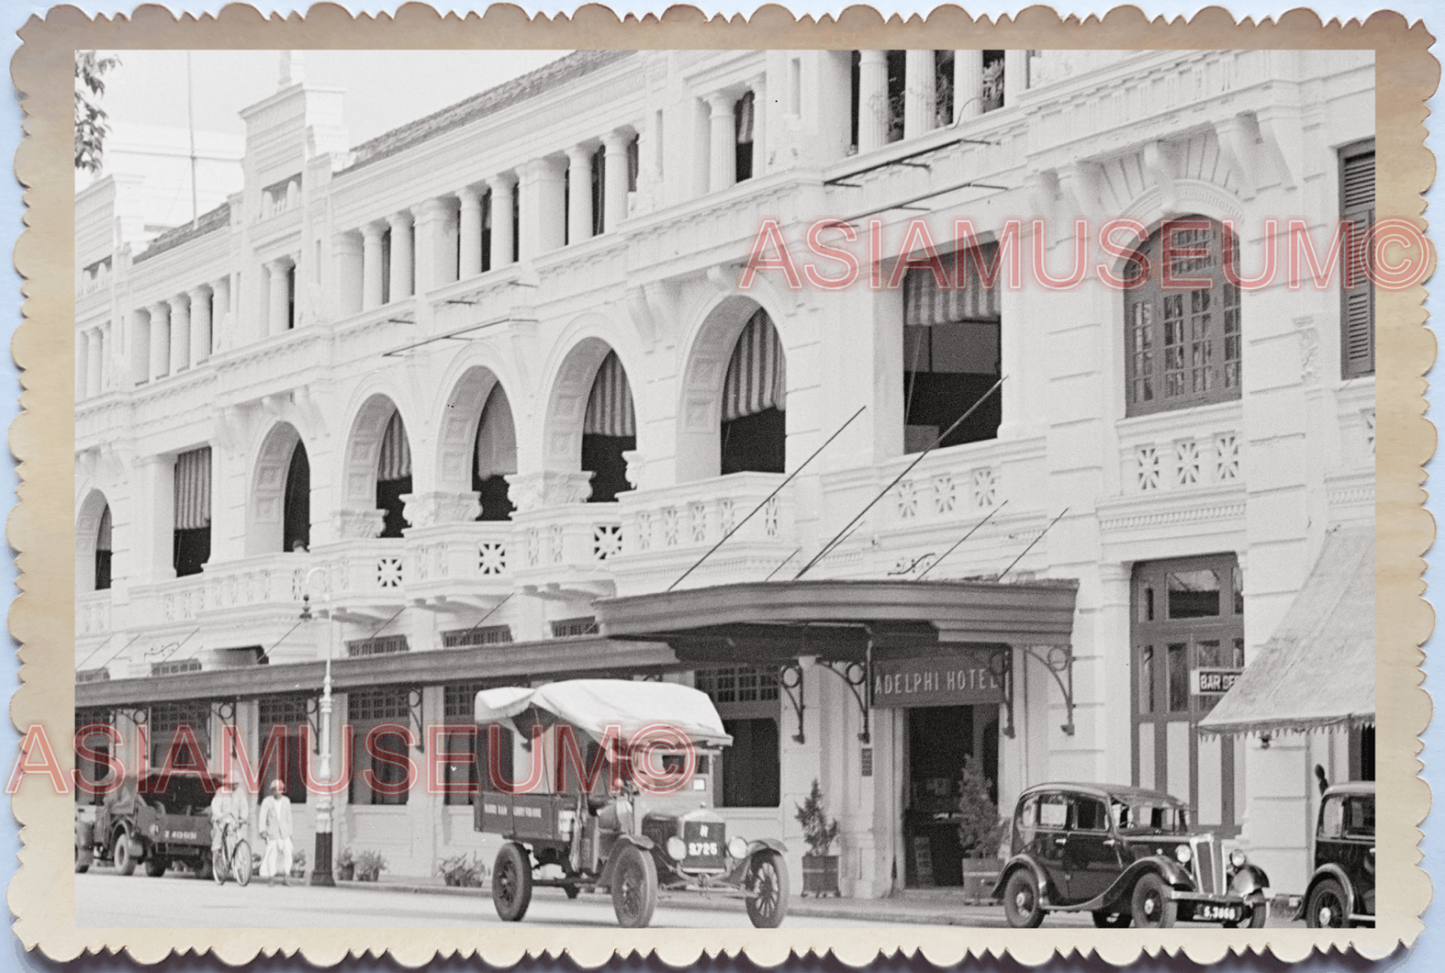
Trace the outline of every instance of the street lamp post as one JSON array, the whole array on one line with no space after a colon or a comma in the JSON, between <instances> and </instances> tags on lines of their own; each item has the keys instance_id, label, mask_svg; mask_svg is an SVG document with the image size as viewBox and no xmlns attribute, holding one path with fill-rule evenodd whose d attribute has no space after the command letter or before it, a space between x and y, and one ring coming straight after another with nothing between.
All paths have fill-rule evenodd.
<instances>
[{"instance_id":1,"label":"street lamp post","mask_svg":"<svg viewBox=\"0 0 1445 973\"><path fill-rule=\"evenodd\" d=\"M329 790L322 790L317 799L315 826L314 865L310 882L312 886L334 887L333 872L333 820L332 799ZM332 616L329 583L324 591L326 603L326 658L320 706L320 746L321 768L320 778L328 789L332 779L331 749L332 677L331 673L332 651ZM302 618L310 621L309 593L313 576L319 573L325 576L326 568L312 567L306 577Z\"/></svg>"}]
</instances>

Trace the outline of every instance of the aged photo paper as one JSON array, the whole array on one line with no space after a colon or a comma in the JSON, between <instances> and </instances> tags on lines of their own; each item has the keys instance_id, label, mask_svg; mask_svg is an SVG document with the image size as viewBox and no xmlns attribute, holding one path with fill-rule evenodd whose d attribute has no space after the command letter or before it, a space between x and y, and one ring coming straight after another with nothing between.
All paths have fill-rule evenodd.
<instances>
[{"instance_id":1,"label":"aged photo paper","mask_svg":"<svg viewBox=\"0 0 1445 973\"><path fill-rule=\"evenodd\" d=\"M1431 711L1419 665L1433 622L1420 579L1434 532L1421 485L1436 439L1421 395L1436 349L1421 305L1435 255L1424 235L1425 105L1440 77L1424 27L1389 13L1341 26L1304 11L1241 25L1219 8L1168 24L1125 8L1081 23L1039 6L995 23L949 7L903 23L860 6L817 22L772 6L728 23L682 7L638 23L595 6L549 21L503 5L460 19L417 5L370 19L325 4L284 22L238 4L198 19L151 6L108 20L60 6L26 24L12 68L27 132L14 163L28 210L14 258L27 294L13 348L25 390L10 440L23 485L8 527L23 590L8 617L23 663L10 717L25 739L9 788L24 847L7 896L21 944L59 961L107 948L150 962L193 948L235 964L280 949L322 964L370 950L408 964L457 953L503 965L547 950L591 965L635 948L677 965L725 948L768 966L810 949L857 964L902 948L943 964L991 951L1033 964L1078 949L1120 964L1161 948L1204 962L1264 948L1289 961L1332 946L1379 958L1415 941L1432 890L1417 851L1430 800L1416 754Z\"/></svg>"}]
</instances>

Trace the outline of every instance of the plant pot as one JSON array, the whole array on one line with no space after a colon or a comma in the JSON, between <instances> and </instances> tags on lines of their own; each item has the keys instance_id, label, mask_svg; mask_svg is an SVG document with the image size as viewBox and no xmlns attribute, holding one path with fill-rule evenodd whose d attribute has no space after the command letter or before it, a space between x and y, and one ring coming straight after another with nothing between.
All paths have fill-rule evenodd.
<instances>
[{"instance_id":1,"label":"plant pot","mask_svg":"<svg viewBox=\"0 0 1445 973\"><path fill-rule=\"evenodd\" d=\"M354 880L354 876L355 868L354 864L344 864L337 867L337 878L343 881L350 881Z\"/></svg>"},{"instance_id":2,"label":"plant pot","mask_svg":"<svg viewBox=\"0 0 1445 973\"><path fill-rule=\"evenodd\" d=\"M803 855L803 895L811 894L818 898L827 895L840 896L839 881L839 857L835 855L818 856Z\"/></svg>"}]
</instances>

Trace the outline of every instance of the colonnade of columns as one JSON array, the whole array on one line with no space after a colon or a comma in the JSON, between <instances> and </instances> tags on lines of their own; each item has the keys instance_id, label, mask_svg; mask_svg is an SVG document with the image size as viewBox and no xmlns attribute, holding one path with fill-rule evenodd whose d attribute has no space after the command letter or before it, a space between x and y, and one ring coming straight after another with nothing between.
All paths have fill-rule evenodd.
<instances>
[{"instance_id":1,"label":"colonnade of columns","mask_svg":"<svg viewBox=\"0 0 1445 973\"><path fill-rule=\"evenodd\" d=\"M154 380L175 374L200 364L210 357L214 348L214 324L225 319L230 312L230 278L224 277L190 289L185 293L151 304L142 312L148 316L149 346L143 369L141 360L137 357L138 380ZM87 391L98 390L98 381L93 386L87 379Z\"/></svg>"},{"instance_id":2,"label":"colonnade of columns","mask_svg":"<svg viewBox=\"0 0 1445 973\"><path fill-rule=\"evenodd\" d=\"M743 89L731 88L710 94L705 98L709 111L708 168L708 187L710 192L717 192L735 185L738 180L737 163L737 106L749 91L753 96L752 151L753 175L761 174L764 155L764 116L767 106L766 80L764 75L758 75L748 81Z\"/></svg>"},{"instance_id":3,"label":"colonnade of columns","mask_svg":"<svg viewBox=\"0 0 1445 973\"><path fill-rule=\"evenodd\" d=\"M106 324L81 331L76 335L76 357L77 361L76 384L77 400L98 396L103 392L109 376L105 363L106 354L113 348L110 324Z\"/></svg>"},{"instance_id":4,"label":"colonnade of columns","mask_svg":"<svg viewBox=\"0 0 1445 973\"><path fill-rule=\"evenodd\" d=\"M863 50L860 54L859 89L858 151L862 153L880 148L888 143L890 117L887 52ZM905 54L905 88L903 118L903 139L914 138L938 127L935 52L931 50L907 50ZM981 114L984 110L983 88L984 54L983 50L955 50L953 64L953 121ZM1004 53L1004 103L1008 104L1027 88L1027 50L1009 50Z\"/></svg>"}]
</instances>

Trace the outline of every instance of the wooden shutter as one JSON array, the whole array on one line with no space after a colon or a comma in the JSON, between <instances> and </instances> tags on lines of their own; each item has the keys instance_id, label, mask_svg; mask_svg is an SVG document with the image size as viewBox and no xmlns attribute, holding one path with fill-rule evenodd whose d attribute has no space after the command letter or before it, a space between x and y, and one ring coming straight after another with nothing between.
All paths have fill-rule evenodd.
<instances>
[{"instance_id":1,"label":"wooden shutter","mask_svg":"<svg viewBox=\"0 0 1445 973\"><path fill-rule=\"evenodd\" d=\"M1375 218L1375 167L1374 146L1372 142L1344 151L1341 156L1341 218L1351 224L1350 243L1343 256L1341 319L1341 344L1342 378L1374 374L1374 289L1369 274L1372 269L1372 256L1368 235Z\"/></svg>"}]
</instances>

